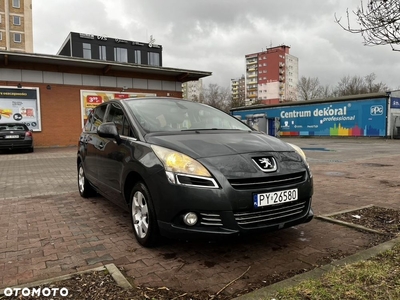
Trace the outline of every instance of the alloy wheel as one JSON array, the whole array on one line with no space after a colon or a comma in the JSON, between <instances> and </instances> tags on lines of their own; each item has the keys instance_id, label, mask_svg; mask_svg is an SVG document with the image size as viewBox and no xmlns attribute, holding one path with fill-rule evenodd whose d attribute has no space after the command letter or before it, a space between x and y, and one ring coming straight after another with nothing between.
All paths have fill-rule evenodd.
<instances>
[{"instance_id":1,"label":"alloy wheel","mask_svg":"<svg viewBox=\"0 0 400 300\"><path fill-rule=\"evenodd\" d=\"M138 191L134 194L132 204L132 216L134 228L136 232L137 235L141 238L145 238L148 233L149 227L149 216L148 205L145 197L143 193L139 191Z\"/></svg>"}]
</instances>

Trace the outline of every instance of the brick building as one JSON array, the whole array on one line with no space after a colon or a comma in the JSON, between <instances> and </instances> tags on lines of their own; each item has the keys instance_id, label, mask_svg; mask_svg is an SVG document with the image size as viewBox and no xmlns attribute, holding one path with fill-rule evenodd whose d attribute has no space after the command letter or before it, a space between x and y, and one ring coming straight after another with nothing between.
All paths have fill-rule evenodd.
<instances>
[{"instance_id":1,"label":"brick building","mask_svg":"<svg viewBox=\"0 0 400 300\"><path fill-rule=\"evenodd\" d=\"M155 95L159 96L182 97L182 82L196 80L211 75L211 72L196 71L155 66L138 65L134 64L51 55L44 55L5 51L0 51L0 109L9 110L24 117L22 121L29 124L30 128L34 131L34 139L35 147L51 147L77 145L80 132L88 109L98 102L107 100L111 98L119 98ZM3 115L0 122L8 121L7 116Z\"/></svg>"}]
</instances>

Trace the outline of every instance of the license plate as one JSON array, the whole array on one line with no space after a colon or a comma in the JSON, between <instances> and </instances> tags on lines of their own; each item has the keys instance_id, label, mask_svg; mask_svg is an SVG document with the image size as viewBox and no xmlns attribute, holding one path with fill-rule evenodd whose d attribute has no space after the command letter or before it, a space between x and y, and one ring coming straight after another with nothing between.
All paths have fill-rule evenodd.
<instances>
[{"instance_id":1,"label":"license plate","mask_svg":"<svg viewBox=\"0 0 400 300\"><path fill-rule=\"evenodd\" d=\"M19 138L19 135L6 135L5 137L6 139L10 139Z\"/></svg>"},{"instance_id":2,"label":"license plate","mask_svg":"<svg viewBox=\"0 0 400 300\"><path fill-rule=\"evenodd\" d=\"M279 191L267 193L257 194L256 193L253 197L254 206L255 208L279 204L287 202L294 201L298 200L298 189L291 189L289 190Z\"/></svg>"}]
</instances>

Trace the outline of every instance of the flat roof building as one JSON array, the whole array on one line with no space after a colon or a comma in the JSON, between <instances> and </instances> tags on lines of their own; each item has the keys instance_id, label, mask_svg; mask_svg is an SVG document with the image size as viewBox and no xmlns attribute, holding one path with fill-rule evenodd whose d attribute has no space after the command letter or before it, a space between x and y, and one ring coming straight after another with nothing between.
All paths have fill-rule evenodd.
<instances>
[{"instance_id":1,"label":"flat roof building","mask_svg":"<svg viewBox=\"0 0 400 300\"><path fill-rule=\"evenodd\" d=\"M154 41L151 37L148 43L133 41L101 35L97 35L84 33L70 32L57 54L58 55L108 61L112 61L124 63L133 63L141 65L162 66L162 46L154 43Z\"/></svg>"}]
</instances>

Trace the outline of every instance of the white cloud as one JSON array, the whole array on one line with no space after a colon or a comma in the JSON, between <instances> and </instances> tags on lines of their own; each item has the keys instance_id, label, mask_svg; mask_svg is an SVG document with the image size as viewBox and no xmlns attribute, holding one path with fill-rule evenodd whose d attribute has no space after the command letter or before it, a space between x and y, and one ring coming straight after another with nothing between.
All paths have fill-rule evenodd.
<instances>
[{"instance_id":1,"label":"white cloud","mask_svg":"<svg viewBox=\"0 0 400 300\"><path fill-rule=\"evenodd\" d=\"M215 83L228 88L231 78L239 77L244 73L245 65L244 58L246 54L262 51L268 47L285 44L291 47L290 53L299 58L299 76L318 77L323 84L336 85L340 78L349 75L365 76L373 72L378 76L377 80L385 83L394 88L400 87L400 81L396 71L400 63L400 53L391 51L390 46L364 47L362 37L345 32L334 22L334 14L345 17L347 8L354 11L360 4L360 0L331 0L327 1L313 0L294 1L290 0L273 1L257 0L248 1L240 0L116 0L112 1L106 0L43 0L33 1L34 47L36 53L56 54L69 32L73 31L103 35L123 39L147 42L151 34L163 48L163 66L213 72L212 76L204 80L205 84Z\"/></svg>"}]
</instances>

